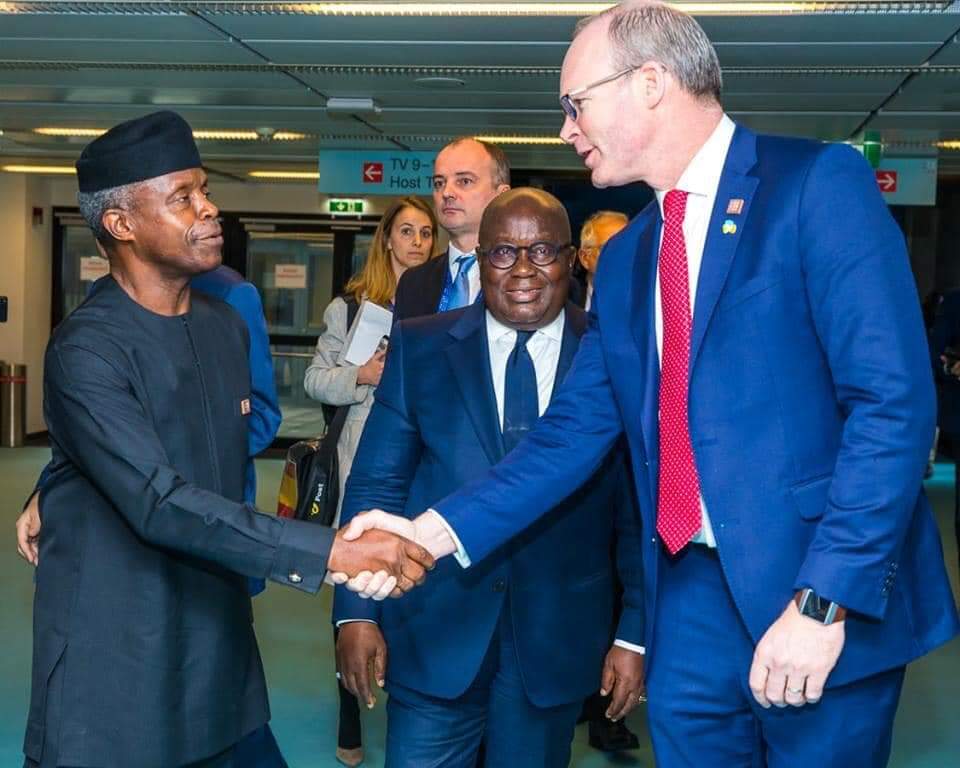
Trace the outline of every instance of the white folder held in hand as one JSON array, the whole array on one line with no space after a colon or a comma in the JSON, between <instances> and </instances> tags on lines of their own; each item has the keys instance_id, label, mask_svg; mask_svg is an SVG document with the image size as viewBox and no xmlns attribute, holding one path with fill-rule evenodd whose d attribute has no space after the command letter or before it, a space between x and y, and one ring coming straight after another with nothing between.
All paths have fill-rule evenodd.
<instances>
[{"instance_id":1,"label":"white folder held in hand","mask_svg":"<svg viewBox=\"0 0 960 768\"><path fill-rule=\"evenodd\" d=\"M345 350L341 359L351 365L363 365L372 357L384 335L389 337L392 326L392 311L364 299L353 324L349 331L345 341Z\"/></svg>"}]
</instances>

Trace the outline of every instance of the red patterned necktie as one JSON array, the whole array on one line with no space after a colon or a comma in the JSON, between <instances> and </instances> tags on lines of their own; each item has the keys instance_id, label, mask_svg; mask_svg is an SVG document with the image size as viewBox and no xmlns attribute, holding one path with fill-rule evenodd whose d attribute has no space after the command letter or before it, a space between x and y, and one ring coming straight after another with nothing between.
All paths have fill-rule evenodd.
<instances>
[{"instance_id":1,"label":"red patterned necktie","mask_svg":"<svg viewBox=\"0 0 960 768\"><path fill-rule=\"evenodd\" d=\"M672 190L665 195L663 237L659 258L659 269L663 333L659 404L659 476L657 530L669 552L674 555L685 546L701 528L700 487L689 430L688 407L691 319L689 281L686 246L682 229L687 198L687 192Z\"/></svg>"}]
</instances>

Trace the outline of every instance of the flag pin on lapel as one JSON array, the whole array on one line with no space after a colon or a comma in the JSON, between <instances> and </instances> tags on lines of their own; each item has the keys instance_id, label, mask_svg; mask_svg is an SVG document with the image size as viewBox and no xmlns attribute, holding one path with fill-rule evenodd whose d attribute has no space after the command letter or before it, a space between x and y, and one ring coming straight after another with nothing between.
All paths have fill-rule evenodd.
<instances>
[{"instance_id":1,"label":"flag pin on lapel","mask_svg":"<svg viewBox=\"0 0 960 768\"><path fill-rule=\"evenodd\" d=\"M722 228L722 233L726 235L735 234L737 230L737 226L730 218L724 221Z\"/></svg>"},{"instance_id":2,"label":"flag pin on lapel","mask_svg":"<svg viewBox=\"0 0 960 768\"><path fill-rule=\"evenodd\" d=\"M240 411L243 416L250 415L251 411L251 402L249 398L243 398L240 403Z\"/></svg>"},{"instance_id":3,"label":"flag pin on lapel","mask_svg":"<svg viewBox=\"0 0 960 768\"><path fill-rule=\"evenodd\" d=\"M729 215L737 215L741 214L744 206L744 200L740 198L733 198L729 200L726 212Z\"/></svg>"}]
</instances>

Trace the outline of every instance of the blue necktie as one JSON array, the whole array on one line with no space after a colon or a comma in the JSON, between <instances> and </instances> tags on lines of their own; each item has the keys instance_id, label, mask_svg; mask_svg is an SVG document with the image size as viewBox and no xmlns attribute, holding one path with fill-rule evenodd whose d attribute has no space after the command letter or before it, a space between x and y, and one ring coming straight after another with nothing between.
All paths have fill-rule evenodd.
<instances>
[{"instance_id":1,"label":"blue necktie","mask_svg":"<svg viewBox=\"0 0 960 768\"><path fill-rule=\"evenodd\" d=\"M503 439L506 452L511 451L533 426L539 416L538 391L535 368L527 347L532 331L518 331L516 343L507 361L505 377Z\"/></svg>"},{"instance_id":2,"label":"blue necktie","mask_svg":"<svg viewBox=\"0 0 960 768\"><path fill-rule=\"evenodd\" d=\"M468 274L473 265L476 263L476 257L473 253L460 255L456 260L458 267L457 274L453 281L451 286L450 297L446 307L447 311L467 306L470 302L470 286Z\"/></svg>"}]
</instances>

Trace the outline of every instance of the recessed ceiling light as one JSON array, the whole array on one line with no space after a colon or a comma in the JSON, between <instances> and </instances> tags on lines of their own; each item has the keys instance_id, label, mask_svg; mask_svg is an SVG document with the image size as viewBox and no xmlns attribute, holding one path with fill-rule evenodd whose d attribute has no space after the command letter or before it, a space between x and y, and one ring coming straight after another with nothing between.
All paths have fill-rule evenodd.
<instances>
[{"instance_id":1,"label":"recessed ceiling light","mask_svg":"<svg viewBox=\"0 0 960 768\"><path fill-rule=\"evenodd\" d=\"M282 8L289 13L324 15L371 16L544 16L581 17L599 13L617 4L609 2L358 2L285 3ZM852 0L840 0L833 2L817 2L810 0L790 2L771 0L712 2L687 2L683 0L667 4L692 14L705 15L819 13L841 11L856 11L861 4ZM870 4L895 8L906 6L923 6L921 2L896 3L892 1L883 0Z\"/></svg>"},{"instance_id":2,"label":"recessed ceiling light","mask_svg":"<svg viewBox=\"0 0 960 768\"><path fill-rule=\"evenodd\" d=\"M271 170L255 170L248 173L250 177L259 179L286 180L315 180L319 179L319 172Z\"/></svg>"},{"instance_id":3,"label":"recessed ceiling light","mask_svg":"<svg viewBox=\"0 0 960 768\"><path fill-rule=\"evenodd\" d=\"M496 144L511 145L562 145L566 143L560 138L556 136L506 136L484 135L477 135L474 138L480 141Z\"/></svg>"},{"instance_id":4,"label":"recessed ceiling light","mask_svg":"<svg viewBox=\"0 0 960 768\"><path fill-rule=\"evenodd\" d=\"M218 141L258 141L262 140L293 141L298 141L310 138L308 134L286 131L278 131L268 136L255 130L194 130L193 134L194 138L199 141L209 140ZM32 129L35 134L54 137L95 138L105 133L107 129L99 128L45 127Z\"/></svg>"},{"instance_id":5,"label":"recessed ceiling light","mask_svg":"<svg viewBox=\"0 0 960 768\"><path fill-rule=\"evenodd\" d=\"M31 165L7 164L0 166L0 170L11 173L44 174L54 174L71 175L76 173L74 166L51 166Z\"/></svg>"}]
</instances>

